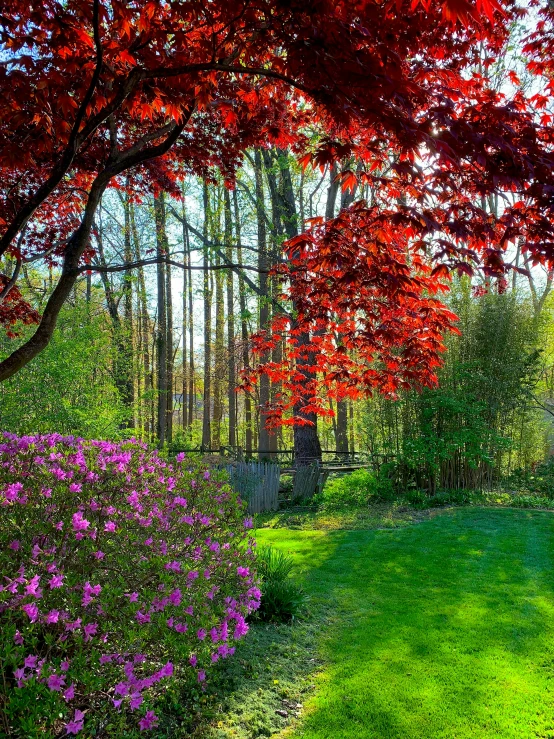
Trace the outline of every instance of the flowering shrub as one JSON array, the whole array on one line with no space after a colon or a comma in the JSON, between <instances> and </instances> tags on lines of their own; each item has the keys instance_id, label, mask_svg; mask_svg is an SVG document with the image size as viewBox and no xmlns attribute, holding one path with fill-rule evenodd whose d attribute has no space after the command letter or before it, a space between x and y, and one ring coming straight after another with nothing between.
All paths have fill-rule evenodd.
<instances>
[{"instance_id":1,"label":"flowering shrub","mask_svg":"<svg viewBox=\"0 0 554 739\"><path fill-rule=\"evenodd\" d=\"M246 616L259 606L260 592L251 569L253 554L247 531L253 523L242 515L243 505L231 488L211 475L209 470L180 456L173 466L135 440L119 443L88 441L59 435L18 437L6 434L0 444L0 659L3 677L0 734L21 737L52 737L85 733L120 736L122 727L129 731L129 713L139 713L131 723L140 731L156 727L155 701L170 679L180 676L203 686L211 664L234 653L234 643L248 631Z\"/></svg>"}]
</instances>

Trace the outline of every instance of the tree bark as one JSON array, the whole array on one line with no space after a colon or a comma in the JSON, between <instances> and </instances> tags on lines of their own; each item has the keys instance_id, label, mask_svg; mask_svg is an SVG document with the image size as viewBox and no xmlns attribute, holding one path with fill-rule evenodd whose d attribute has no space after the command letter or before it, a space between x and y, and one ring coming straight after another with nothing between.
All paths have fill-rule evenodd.
<instances>
[{"instance_id":1,"label":"tree bark","mask_svg":"<svg viewBox=\"0 0 554 739\"><path fill-rule=\"evenodd\" d=\"M265 220L266 216L265 209L262 162L262 157L259 149L255 150L255 174L256 206L258 245L258 269L267 270L268 263L266 225ZM270 385L268 376L264 374L260 376L259 391L259 408L260 416L258 434L258 452L261 459L265 452L269 452L269 431L266 426L266 416L270 398ZM266 272L260 270L259 283L260 290L259 303L259 331L268 329L270 319L269 310L268 278ZM269 354L265 353L259 358L262 363L269 361Z\"/></svg>"},{"instance_id":2,"label":"tree bark","mask_svg":"<svg viewBox=\"0 0 554 739\"><path fill-rule=\"evenodd\" d=\"M209 271L206 269L203 274L204 325L204 378L203 401L202 447L206 449L210 448L211 440L211 334L212 327L211 312L212 295L210 285ZM204 180L203 189L204 221L203 232L205 239L203 249L203 263L205 267L209 267L209 255L206 243L208 236L209 210L209 196L207 184Z\"/></svg>"},{"instance_id":3,"label":"tree bark","mask_svg":"<svg viewBox=\"0 0 554 739\"><path fill-rule=\"evenodd\" d=\"M239 273L239 305L241 321L242 359L243 366L246 370L250 366L249 349L249 332L247 320L246 286L242 274L242 270ZM245 431L245 453L247 458L252 457L253 443L252 416L252 403L249 393L245 392L244 397ZM242 266L242 257L241 226L237 192L235 188L233 195L233 200L235 219L236 240L237 248L237 263Z\"/></svg>"},{"instance_id":4,"label":"tree bark","mask_svg":"<svg viewBox=\"0 0 554 739\"><path fill-rule=\"evenodd\" d=\"M235 348L234 292L234 276L232 270L227 270L226 277L227 323L228 382L228 443L231 448L237 446L236 389L237 382L236 373ZM225 187L224 192L224 239L226 246L226 256L228 261L232 263L233 259L232 228L232 222L231 207L229 191Z\"/></svg>"},{"instance_id":5,"label":"tree bark","mask_svg":"<svg viewBox=\"0 0 554 739\"><path fill-rule=\"evenodd\" d=\"M168 383L167 373L168 363L167 341L166 284L164 265L163 261L158 261L157 266L157 332L156 336L157 352L157 433L159 446L163 446L167 439L167 405ZM167 255L167 248L164 199L162 193L154 198L154 208L156 228L156 254L158 259L163 260Z\"/></svg>"}]
</instances>

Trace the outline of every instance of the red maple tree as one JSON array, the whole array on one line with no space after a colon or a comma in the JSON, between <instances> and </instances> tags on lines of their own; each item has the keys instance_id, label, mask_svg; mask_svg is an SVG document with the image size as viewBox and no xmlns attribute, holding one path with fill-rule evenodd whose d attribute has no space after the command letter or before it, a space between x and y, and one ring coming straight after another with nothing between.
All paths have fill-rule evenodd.
<instances>
[{"instance_id":1,"label":"red maple tree","mask_svg":"<svg viewBox=\"0 0 554 739\"><path fill-rule=\"evenodd\" d=\"M33 336L0 363L0 381L14 374L47 345L64 301L91 254L90 234L100 199L107 186L133 187L139 176L169 190L182 174L206 175L217 166L230 182L246 148L270 143L289 148L306 164L320 165L349 158L361 163L356 172L342 171L343 186L352 187L356 177L371 187L372 204L356 206L289 245L291 292L296 314L289 356L296 366L265 369L287 379L289 396L279 409L295 406L297 419L312 422L322 383L333 379L335 396L376 387L388 392L407 383L433 383L443 332L451 327L452 318L434 297L447 269L469 270L472 263L495 275L504 269L506 246L517 238L536 261L554 261L554 129L546 107L553 85L530 97L517 84L509 97L491 88L487 71L504 50L511 23L524 13L509 0L425 0L174 0L6 0L0 3L0 40L4 51L0 64L0 256L8 254L17 262L42 257L62 269ZM553 8L541 8L537 28L526 49L537 75L552 76ZM4 324L22 310L14 288L2 292ZM492 193L506 198L506 207L494 217L481 204ZM320 135L314 151L306 131L316 127ZM15 282L6 274L3 285Z\"/></svg>"}]
</instances>

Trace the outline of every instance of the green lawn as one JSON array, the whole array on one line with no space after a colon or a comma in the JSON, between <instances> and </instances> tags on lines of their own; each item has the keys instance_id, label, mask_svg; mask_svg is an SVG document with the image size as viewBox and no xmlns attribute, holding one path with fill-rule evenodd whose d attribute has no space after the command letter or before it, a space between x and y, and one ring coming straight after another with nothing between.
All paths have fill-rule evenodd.
<instances>
[{"instance_id":1,"label":"green lawn","mask_svg":"<svg viewBox=\"0 0 554 739\"><path fill-rule=\"evenodd\" d=\"M518 739L554 737L554 514L548 512L460 508L404 528L372 531L315 531L261 528L256 534L260 542L273 544L293 554L317 614L318 604L331 604L335 617L322 621L319 648L326 667L315 679L316 688L304 705L304 717L286 736L307 739Z\"/></svg>"}]
</instances>

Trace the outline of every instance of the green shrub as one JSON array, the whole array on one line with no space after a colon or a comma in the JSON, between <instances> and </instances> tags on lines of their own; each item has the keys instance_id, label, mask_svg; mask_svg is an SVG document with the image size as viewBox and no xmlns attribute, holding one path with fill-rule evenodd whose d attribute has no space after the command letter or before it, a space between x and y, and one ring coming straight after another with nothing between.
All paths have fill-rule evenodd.
<instances>
[{"instance_id":1,"label":"green shrub","mask_svg":"<svg viewBox=\"0 0 554 739\"><path fill-rule=\"evenodd\" d=\"M552 499L544 496L532 495L524 495L521 494L513 496L510 502L510 506L521 508L547 508L552 507Z\"/></svg>"},{"instance_id":2,"label":"green shrub","mask_svg":"<svg viewBox=\"0 0 554 739\"><path fill-rule=\"evenodd\" d=\"M367 506L370 501L387 500L394 498L392 482L384 476L378 476L372 471L368 469L359 469L351 473L328 480L321 494L315 497L315 501L327 510L334 510L344 508L357 508Z\"/></svg>"},{"instance_id":3,"label":"green shrub","mask_svg":"<svg viewBox=\"0 0 554 739\"><path fill-rule=\"evenodd\" d=\"M272 547L263 547L257 552L256 559L257 574L261 579L261 603L259 608L252 617L257 620L268 622L285 622L295 618L305 605L306 596L303 590L290 576L294 566L292 558Z\"/></svg>"},{"instance_id":4,"label":"green shrub","mask_svg":"<svg viewBox=\"0 0 554 739\"><path fill-rule=\"evenodd\" d=\"M524 493L536 496L536 495L550 499L550 505L554 495L554 458L552 457L532 469L518 470L511 475L506 481L507 486Z\"/></svg>"}]
</instances>

